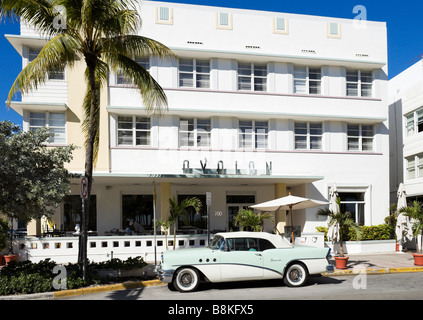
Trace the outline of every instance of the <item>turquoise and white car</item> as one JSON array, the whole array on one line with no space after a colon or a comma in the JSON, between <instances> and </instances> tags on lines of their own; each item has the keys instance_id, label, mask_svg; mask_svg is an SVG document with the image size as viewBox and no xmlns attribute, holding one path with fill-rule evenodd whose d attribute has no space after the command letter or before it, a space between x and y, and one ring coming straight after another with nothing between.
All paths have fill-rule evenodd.
<instances>
[{"instance_id":1,"label":"turquoise and white car","mask_svg":"<svg viewBox=\"0 0 423 320\"><path fill-rule=\"evenodd\" d=\"M298 287L304 285L310 275L333 271L333 266L329 264L330 248L319 248L303 246L293 246L281 236L262 232L230 232L216 234L208 247L204 248L173 250L163 252L160 265L155 268L161 282L172 284L179 292L190 292L196 290L199 284L203 280L214 283L236 281L276 279L284 279L285 284L292 287Z\"/></svg>"}]
</instances>

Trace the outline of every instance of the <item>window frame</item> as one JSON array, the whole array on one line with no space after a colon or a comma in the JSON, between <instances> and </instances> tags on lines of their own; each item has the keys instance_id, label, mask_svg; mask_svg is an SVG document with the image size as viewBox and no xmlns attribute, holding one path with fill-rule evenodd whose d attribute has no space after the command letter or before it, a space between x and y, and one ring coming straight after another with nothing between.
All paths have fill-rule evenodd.
<instances>
[{"instance_id":1,"label":"window frame","mask_svg":"<svg viewBox=\"0 0 423 320\"><path fill-rule=\"evenodd\" d=\"M178 142L180 148L207 148L207 149L211 148L212 142L211 140L212 124L211 118L200 118L184 117L180 117L179 122L178 135L179 133ZM182 131L181 124L182 121L192 121L192 130L183 130ZM199 130L199 127L203 126L207 126L207 124L199 124L199 121L209 121L209 131L205 130ZM205 140L209 143L206 145L199 145L199 141L202 141L201 137L203 134L207 134L208 138ZM186 145L182 144L182 133L188 133L188 141L187 139L188 144ZM193 144L194 145L189 145L189 142L192 140ZM192 139L190 138L190 134L192 134ZM190 125L188 122L188 129Z\"/></svg>"},{"instance_id":2,"label":"window frame","mask_svg":"<svg viewBox=\"0 0 423 320\"><path fill-rule=\"evenodd\" d=\"M130 78L126 77L123 75L121 70L117 70L115 74L115 83L117 86L121 86L123 87L128 86L132 86L134 85ZM147 72L150 72L151 65L150 61L150 57L136 57L132 59L146 69ZM119 83L120 81L121 78L121 83Z\"/></svg>"},{"instance_id":3,"label":"window frame","mask_svg":"<svg viewBox=\"0 0 423 320\"><path fill-rule=\"evenodd\" d=\"M373 90L374 86L373 81L374 83L374 76L372 71L365 71L358 69L347 69L346 72L346 96L349 97L371 98L375 97L374 96ZM356 87L357 95L355 95L349 94L349 90L348 85L353 85L357 86ZM363 73L369 73L371 77L371 81L369 82L363 81ZM364 86L370 86L370 95L363 95L364 89L363 91ZM357 73L357 81L348 80L348 76L352 76L352 72Z\"/></svg>"},{"instance_id":4,"label":"window frame","mask_svg":"<svg viewBox=\"0 0 423 320\"><path fill-rule=\"evenodd\" d=\"M208 59L186 58L179 58L178 69L178 87L181 88L204 89L211 89L211 61ZM192 86L182 85L181 80L181 74L188 75L192 75ZM192 71L185 71L187 70L181 71L182 61L191 61ZM202 72L198 70L202 68L200 63L208 64L208 72ZM208 82L208 86L199 86L200 81L204 81ZM205 79L200 80L200 78L205 76L208 77L208 80L203 80Z\"/></svg>"},{"instance_id":5,"label":"window frame","mask_svg":"<svg viewBox=\"0 0 423 320\"><path fill-rule=\"evenodd\" d=\"M411 156L405 157L406 162L405 171L405 179L408 180L420 179L423 178L423 153L419 153ZM412 174L412 176L409 175Z\"/></svg>"},{"instance_id":6,"label":"window frame","mask_svg":"<svg viewBox=\"0 0 423 320\"><path fill-rule=\"evenodd\" d=\"M136 148L151 147L152 143L151 135L152 131L152 121L151 117L144 116L130 115L118 115L116 122L116 147L132 147ZM124 131L128 131L127 132L131 131L131 144L125 144L119 143L119 133ZM138 139L136 134L140 132L144 132L148 133L147 138L148 144L137 144ZM128 118L131 117L131 128L119 128L119 123L121 122L129 123L129 121L120 121L119 118L122 117ZM145 128L138 129L137 126L138 123L143 123L143 121L137 121L138 118L144 120L148 119L148 123L149 127L148 129L143 129Z\"/></svg>"},{"instance_id":7,"label":"window frame","mask_svg":"<svg viewBox=\"0 0 423 320\"><path fill-rule=\"evenodd\" d=\"M48 73L48 80L51 81L64 81L66 80L65 75L65 69L63 68L62 70L52 71ZM37 58L42 49L43 48L40 48L28 46L28 64L30 63Z\"/></svg>"},{"instance_id":8,"label":"window frame","mask_svg":"<svg viewBox=\"0 0 423 320\"><path fill-rule=\"evenodd\" d=\"M50 136L50 137L47 143L50 145L66 145L67 143L67 121L66 112L61 112L39 111L33 111L29 110L28 113L28 131L32 131L33 128L35 130L39 128L46 127L52 129L52 133L54 133L54 129L63 129L63 137L62 141L59 142L55 141L55 136ZM51 125L51 121L52 119L51 115L53 115L54 114L58 114L63 115L64 126ZM31 114L41 114L45 115L44 121L44 125L31 125L31 120L36 118L32 117L32 116L33 115Z\"/></svg>"},{"instance_id":9,"label":"window frame","mask_svg":"<svg viewBox=\"0 0 423 320\"><path fill-rule=\"evenodd\" d=\"M269 120L256 120L242 119L238 119L238 149L266 150L270 149L269 148ZM241 131L241 122L251 122L251 132L245 132ZM267 130L265 133L257 132L258 127L257 123L267 123ZM263 147L258 147L258 142L259 142L258 138L264 136L265 146ZM242 136L247 136L251 136L251 143L249 146L247 145L248 139L247 140ZM242 141L242 146L241 144Z\"/></svg>"},{"instance_id":10,"label":"window frame","mask_svg":"<svg viewBox=\"0 0 423 320\"><path fill-rule=\"evenodd\" d=\"M423 107L421 107L408 114L404 115L404 119L405 135L407 137L422 133L423 131Z\"/></svg>"},{"instance_id":11,"label":"window frame","mask_svg":"<svg viewBox=\"0 0 423 320\"><path fill-rule=\"evenodd\" d=\"M241 62L238 62L237 69L237 90L243 92L268 92L268 76L269 72L268 63ZM258 67L265 68L264 73L265 71L265 76L259 74ZM249 85L249 89L245 89L241 88L241 84L245 85L248 83ZM249 69L249 73L242 74L239 69L247 70ZM247 79L250 81L241 82L240 83L240 79ZM261 90L256 89L258 86L262 86L263 89ZM259 83L260 78L263 82L264 79L264 83Z\"/></svg>"},{"instance_id":12,"label":"window frame","mask_svg":"<svg viewBox=\"0 0 423 320\"><path fill-rule=\"evenodd\" d=\"M323 150L323 143L324 129L323 122L313 122L295 121L294 124L294 150L306 150L311 151L316 150L320 151ZM301 148L297 147L297 137L305 137L306 148ZM299 124L305 124L306 126L306 133L296 133L296 125ZM311 132L314 128L312 128L312 125L315 125L318 124L321 126L321 134L317 134ZM316 137L320 138L320 148L313 148L313 143L314 143L312 138L314 138Z\"/></svg>"},{"instance_id":13,"label":"window frame","mask_svg":"<svg viewBox=\"0 0 423 320\"><path fill-rule=\"evenodd\" d=\"M347 123L347 133L346 131L347 139L347 150L350 152L374 152L375 129L374 125L366 125L354 123ZM364 139L371 140L371 144L372 146L371 150L364 150L363 147L365 145L363 142ZM363 136L363 127L371 127L372 134L371 138L370 136ZM351 149L350 146L350 139L357 139L357 141L358 149ZM358 135L350 135L349 132L355 129L349 129L350 126L358 126Z\"/></svg>"},{"instance_id":14,"label":"window frame","mask_svg":"<svg viewBox=\"0 0 423 320\"><path fill-rule=\"evenodd\" d=\"M310 95L322 95L322 67L315 67L296 65L298 66L294 66L293 75L293 90L294 94L299 94L299 95L303 94ZM315 79L310 77L311 74L310 70L317 71L318 69L320 75L319 79ZM298 92L296 83L302 81L300 82L304 82L304 92ZM299 72L295 72L301 69L305 69L305 78L301 78L297 76ZM315 86L311 86L311 83L319 84L315 87L317 88L317 93L311 92L313 87ZM317 72L313 72L313 74L316 73L317 75Z\"/></svg>"}]
</instances>

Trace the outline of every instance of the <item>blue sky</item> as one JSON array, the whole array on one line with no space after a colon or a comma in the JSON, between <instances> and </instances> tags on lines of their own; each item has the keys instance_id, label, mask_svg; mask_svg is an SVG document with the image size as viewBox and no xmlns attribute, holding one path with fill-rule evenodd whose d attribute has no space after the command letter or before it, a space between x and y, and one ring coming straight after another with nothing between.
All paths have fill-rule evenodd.
<instances>
[{"instance_id":1,"label":"blue sky","mask_svg":"<svg viewBox=\"0 0 423 320\"><path fill-rule=\"evenodd\" d=\"M358 15L353 12L353 8L358 5L365 6L367 13L367 19L373 21L383 21L387 23L388 35L388 58L389 78L393 77L413 64L423 52L423 21L421 17L423 12L423 1L409 0L396 1L390 0L368 0L364 1L352 0L326 0L314 1L264 0L260 1L242 0L231 1L219 0L184 0L182 1L170 1L172 2L258 10L323 16L353 19ZM19 27L18 23L2 22L0 28L0 120L10 120L18 124L22 124L22 118L13 110L7 110L5 103L10 88L21 68L21 58L5 38L3 34L19 34Z\"/></svg>"}]
</instances>

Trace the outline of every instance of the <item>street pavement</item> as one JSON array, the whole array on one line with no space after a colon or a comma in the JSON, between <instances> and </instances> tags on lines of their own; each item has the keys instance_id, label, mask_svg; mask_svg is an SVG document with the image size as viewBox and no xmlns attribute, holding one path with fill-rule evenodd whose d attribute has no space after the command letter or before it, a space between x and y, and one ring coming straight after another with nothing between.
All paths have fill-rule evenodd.
<instances>
[{"instance_id":1,"label":"street pavement","mask_svg":"<svg viewBox=\"0 0 423 320\"><path fill-rule=\"evenodd\" d=\"M423 272L423 266L415 266L413 257L411 252L404 253L402 252L392 252L388 253L358 254L348 254L349 260L348 259L347 269L343 270L336 269L331 273L324 273L323 276L342 276L352 275L361 273L372 274L401 273L408 272ZM128 282L120 284L90 287L73 290L65 290L46 293L28 295L6 296L0 297L0 300L31 300L35 299L42 300L48 299L61 298L78 295L109 291L130 289L153 286L165 285L158 280L154 279L153 269L155 267L151 264L147 274L150 280Z\"/></svg>"}]
</instances>

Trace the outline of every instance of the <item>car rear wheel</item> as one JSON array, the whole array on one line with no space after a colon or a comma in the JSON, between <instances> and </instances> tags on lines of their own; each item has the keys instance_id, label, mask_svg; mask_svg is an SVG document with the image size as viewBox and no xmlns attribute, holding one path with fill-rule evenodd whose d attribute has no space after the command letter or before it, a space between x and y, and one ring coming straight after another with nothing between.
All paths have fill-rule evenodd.
<instances>
[{"instance_id":1,"label":"car rear wheel","mask_svg":"<svg viewBox=\"0 0 423 320\"><path fill-rule=\"evenodd\" d=\"M178 270L175 276L173 283L176 289L181 292L191 292L196 290L199 284L200 280L199 274L198 271L192 268L183 268L179 270Z\"/></svg>"},{"instance_id":2,"label":"car rear wheel","mask_svg":"<svg viewBox=\"0 0 423 320\"><path fill-rule=\"evenodd\" d=\"M295 263L291 265L290 265L287 270L285 274L284 281L285 284L290 287L298 287L302 286L307 282L308 278L308 274L306 269L305 266L299 263Z\"/></svg>"}]
</instances>

